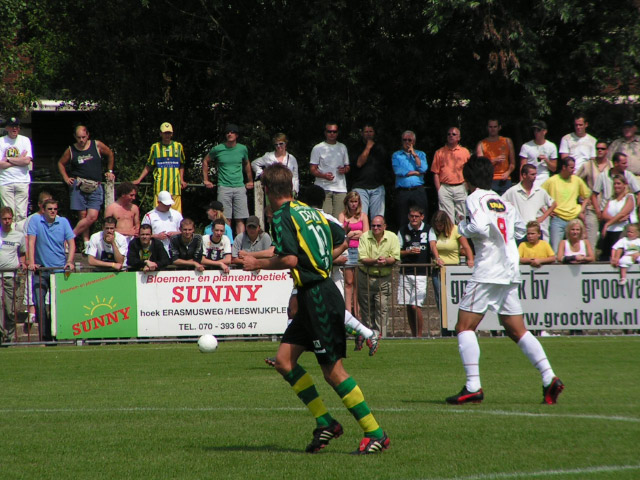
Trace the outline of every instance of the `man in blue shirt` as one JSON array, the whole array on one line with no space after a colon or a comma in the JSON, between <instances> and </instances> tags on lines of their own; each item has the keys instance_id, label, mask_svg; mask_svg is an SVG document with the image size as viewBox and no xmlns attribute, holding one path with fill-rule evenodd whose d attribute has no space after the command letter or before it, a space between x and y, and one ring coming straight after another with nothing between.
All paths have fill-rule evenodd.
<instances>
[{"instance_id":1,"label":"man in blue shirt","mask_svg":"<svg viewBox=\"0 0 640 480\"><path fill-rule=\"evenodd\" d=\"M396 220L399 225L404 223L408 217L409 209L413 204L423 208L426 216L427 208L427 197L424 188L424 175L428 168L425 152L414 149L416 137L414 132L408 130L402 133L402 149L395 152L392 157L392 165L394 173L396 176Z\"/></svg>"},{"instance_id":2,"label":"man in blue shirt","mask_svg":"<svg viewBox=\"0 0 640 480\"><path fill-rule=\"evenodd\" d=\"M27 232L28 236L28 255L29 261L28 270L35 271L42 267L47 268L59 267L60 271L73 271L74 267L73 259L75 254L75 236L67 218L57 216L58 208L58 202L53 199L46 199L43 204L44 214L33 218L29 223ZM33 296L36 309L36 314L42 330L42 340L47 341L53 341L50 318L47 313L44 301L50 288L50 270L41 272L33 277ZM68 253L65 254L65 241L68 245Z\"/></svg>"}]
</instances>

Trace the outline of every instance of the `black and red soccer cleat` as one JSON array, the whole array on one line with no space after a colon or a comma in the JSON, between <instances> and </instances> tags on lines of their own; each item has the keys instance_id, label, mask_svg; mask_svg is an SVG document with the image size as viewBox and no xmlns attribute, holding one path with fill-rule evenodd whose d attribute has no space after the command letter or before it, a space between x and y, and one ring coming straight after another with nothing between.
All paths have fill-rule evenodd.
<instances>
[{"instance_id":1,"label":"black and red soccer cleat","mask_svg":"<svg viewBox=\"0 0 640 480\"><path fill-rule=\"evenodd\" d=\"M328 427L317 427L313 432L313 438L310 444L306 446L305 453L316 453L325 447L333 439L340 437L343 433L343 428L335 419Z\"/></svg>"},{"instance_id":2,"label":"black and red soccer cleat","mask_svg":"<svg viewBox=\"0 0 640 480\"><path fill-rule=\"evenodd\" d=\"M451 396L446 398L446 402L450 404L459 405L467 403L480 403L484 400L483 390L481 389L475 392L469 392L465 385L460 392L456 395Z\"/></svg>"},{"instance_id":3,"label":"black and red soccer cleat","mask_svg":"<svg viewBox=\"0 0 640 480\"><path fill-rule=\"evenodd\" d=\"M377 439L373 438L366 437L362 439L357 450L351 453L357 455L365 455L379 453L389 448L390 444L390 439L385 432L382 437Z\"/></svg>"},{"instance_id":4,"label":"black and red soccer cleat","mask_svg":"<svg viewBox=\"0 0 640 480\"><path fill-rule=\"evenodd\" d=\"M369 356L374 356L377 351L379 346L380 336L379 332L378 332L374 330L373 332L373 336L367 339L366 343L369 348Z\"/></svg>"},{"instance_id":5,"label":"black and red soccer cleat","mask_svg":"<svg viewBox=\"0 0 640 480\"><path fill-rule=\"evenodd\" d=\"M543 403L550 404L556 404L558 397L565 387L562 381L558 377L554 377L551 383L546 387L543 386Z\"/></svg>"}]
</instances>

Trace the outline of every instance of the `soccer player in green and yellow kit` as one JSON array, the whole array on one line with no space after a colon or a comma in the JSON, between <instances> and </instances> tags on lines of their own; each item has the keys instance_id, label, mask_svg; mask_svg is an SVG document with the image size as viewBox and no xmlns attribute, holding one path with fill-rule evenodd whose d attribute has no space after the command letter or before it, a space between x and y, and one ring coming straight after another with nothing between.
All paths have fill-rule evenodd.
<instances>
[{"instance_id":1,"label":"soccer player in green and yellow kit","mask_svg":"<svg viewBox=\"0 0 640 480\"><path fill-rule=\"evenodd\" d=\"M173 129L171 123L165 122L160 127L160 133L162 140L153 144L151 147L149 157L145 166L142 172L138 178L131 183L138 185L147 175L153 171L154 185L154 208L158 203L158 193L162 191L167 191L171 194L174 201L172 208L182 213L181 204L181 195L182 189L186 188L187 184L184 180L185 158L184 148L181 143L172 140L173 134Z\"/></svg>"},{"instance_id":2,"label":"soccer player in green and yellow kit","mask_svg":"<svg viewBox=\"0 0 640 480\"><path fill-rule=\"evenodd\" d=\"M262 269L290 269L297 289L296 301L289 304L295 312L292 321L286 330L276 356L276 369L292 387L294 391L315 417L317 425L313 433L313 439L306 449L307 453L316 453L343 433L343 428L329 413L315 386L312 378L298 363L298 359L305 350L313 350L327 382L331 385L363 430L364 437L354 454L370 454L380 452L389 447L390 440L380 427L370 410L357 383L344 369L342 360L346 355L346 336L344 326L344 299L330 277L334 254L339 254L346 247L344 230L331 222L315 209L292 199L292 174L284 165L274 164L265 168L261 177L266 195L273 210L273 241L275 248L275 257L263 259L250 258L245 261L244 270L251 271Z\"/></svg>"}]
</instances>

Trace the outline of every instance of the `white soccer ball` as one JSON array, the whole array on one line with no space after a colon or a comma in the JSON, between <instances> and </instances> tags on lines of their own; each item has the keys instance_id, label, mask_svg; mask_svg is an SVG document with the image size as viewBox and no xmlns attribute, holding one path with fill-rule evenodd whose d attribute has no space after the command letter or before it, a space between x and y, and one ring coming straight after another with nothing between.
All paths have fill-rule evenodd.
<instances>
[{"instance_id":1,"label":"white soccer ball","mask_svg":"<svg viewBox=\"0 0 640 480\"><path fill-rule=\"evenodd\" d=\"M210 334L206 334L201 336L198 340L198 347L201 353L210 353L216 351L218 345L218 341L216 337Z\"/></svg>"}]
</instances>

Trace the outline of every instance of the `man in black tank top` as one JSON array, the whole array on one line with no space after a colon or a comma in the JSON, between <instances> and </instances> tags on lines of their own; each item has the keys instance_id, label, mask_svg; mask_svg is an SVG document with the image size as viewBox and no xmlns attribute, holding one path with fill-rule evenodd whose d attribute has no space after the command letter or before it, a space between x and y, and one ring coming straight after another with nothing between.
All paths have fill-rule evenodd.
<instances>
[{"instance_id":1,"label":"man in black tank top","mask_svg":"<svg viewBox=\"0 0 640 480\"><path fill-rule=\"evenodd\" d=\"M75 128L74 137L77 141L65 151L58 162L58 169L65 183L70 186L71 209L78 213L79 220L74 229L75 236L81 236L86 246L89 241L91 225L97 220L100 209L104 202L104 192L102 184L103 180L112 181L116 178L113 173L114 163L114 155L111 149L102 142L90 139L89 132L85 126L81 125ZM107 171L103 176L103 160L106 160Z\"/></svg>"}]
</instances>

